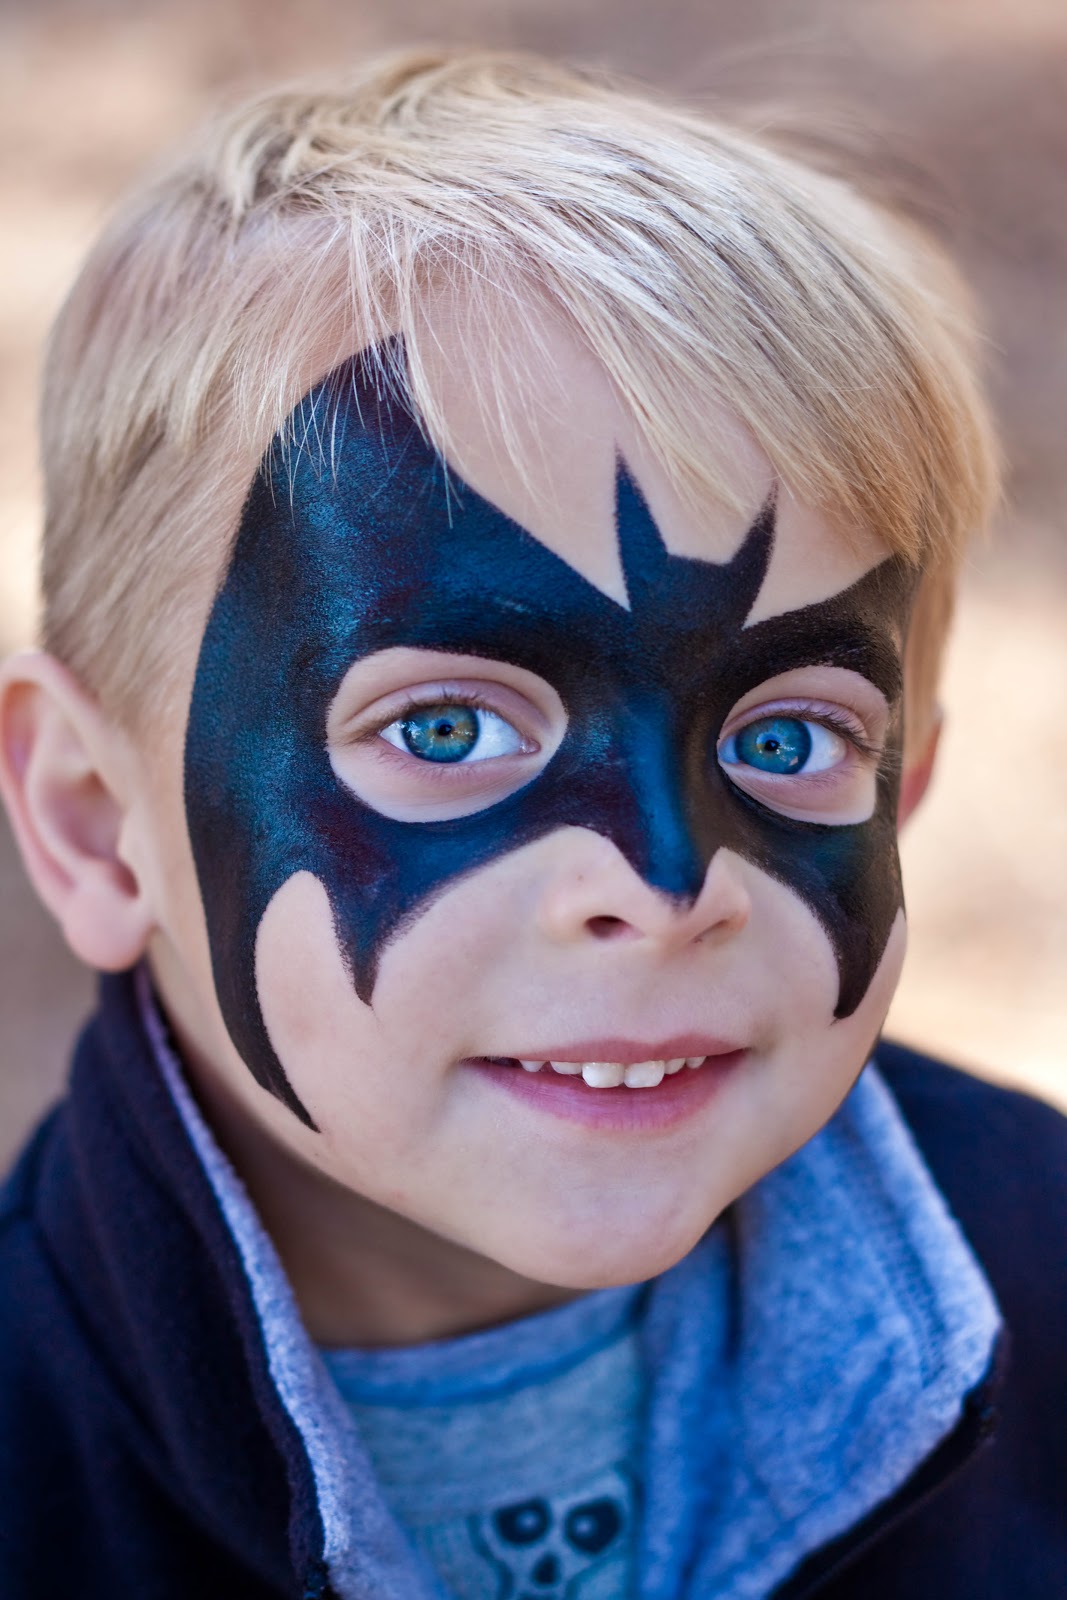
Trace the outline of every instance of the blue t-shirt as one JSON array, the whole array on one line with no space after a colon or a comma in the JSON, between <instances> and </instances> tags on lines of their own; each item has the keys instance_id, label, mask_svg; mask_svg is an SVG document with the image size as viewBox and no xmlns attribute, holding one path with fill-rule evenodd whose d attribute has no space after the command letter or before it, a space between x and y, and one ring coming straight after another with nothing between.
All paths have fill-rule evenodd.
<instances>
[{"instance_id":1,"label":"blue t-shirt","mask_svg":"<svg viewBox=\"0 0 1067 1600\"><path fill-rule=\"evenodd\" d=\"M559 1308L471 1336L402 1349L323 1351L324 1358L366 1445L387 1502L450 1594L465 1600L495 1600L504 1593L519 1600L624 1600L633 1593L644 1397L637 1330L642 1300L641 1288L621 1288L587 1294Z\"/></svg>"}]
</instances>

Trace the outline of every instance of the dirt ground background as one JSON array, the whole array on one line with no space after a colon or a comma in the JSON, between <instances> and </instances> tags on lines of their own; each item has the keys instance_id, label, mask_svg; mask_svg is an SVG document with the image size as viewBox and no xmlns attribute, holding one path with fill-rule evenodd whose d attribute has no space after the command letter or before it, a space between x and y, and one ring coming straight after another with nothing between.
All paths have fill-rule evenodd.
<instances>
[{"instance_id":1,"label":"dirt ground background","mask_svg":"<svg viewBox=\"0 0 1067 1600\"><path fill-rule=\"evenodd\" d=\"M340 65L380 46L441 41L525 46L608 64L690 93L782 97L816 110L840 127L873 126L876 159L897 175L920 170L935 224L963 261L985 306L991 379L1010 461L1009 499L993 545L972 554L944 692L948 721L939 781L904 846L913 945L890 1031L995 1077L1018 1082L1067 1105L1067 545L1063 525L1067 471L1067 10L1063 0L436 0L185 0L179 5L7 0L0 8L0 647L32 638L38 495L33 436L36 375L43 335L84 250L127 182L219 100L261 80ZM70 1042L92 988L33 899L4 830L0 852L0 1162L59 1087Z\"/></svg>"}]
</instances>

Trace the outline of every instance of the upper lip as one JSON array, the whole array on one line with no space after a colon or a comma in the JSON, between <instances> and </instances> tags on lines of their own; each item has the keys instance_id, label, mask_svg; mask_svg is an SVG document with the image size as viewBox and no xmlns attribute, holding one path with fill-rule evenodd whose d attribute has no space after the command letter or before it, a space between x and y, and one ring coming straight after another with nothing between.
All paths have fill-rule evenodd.
<instances>
[{"instance_id":1,"label":"upper lip","mask_svg":"<svg viewBox=\"0 0 1067 1600\"><path fill-rule=\"evenodd\" d=\"M742 1048L735 1042L696 1033L686 1033L655 1041L647 1042L617 1036L584 1039L515 1054L514 1059L571 1062L603 1061L628 1065L648 1061L660 1061L721 1055L734 1052Z\"/></svg>"}]
</instances>

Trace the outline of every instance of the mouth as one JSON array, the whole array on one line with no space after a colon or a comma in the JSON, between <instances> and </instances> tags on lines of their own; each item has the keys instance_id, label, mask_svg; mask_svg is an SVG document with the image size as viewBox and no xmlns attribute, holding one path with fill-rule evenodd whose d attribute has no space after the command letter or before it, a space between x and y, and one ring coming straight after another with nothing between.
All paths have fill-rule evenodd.
<instances>
[{"instance_id":1,"label":"mouth","mask_svg":"<svg viewBox=\"0 0 1067 1600\"><path fill-rule=\"evenodd\" d=\"M475 1058L489 1065L518 1068L529 1074L550 1073L569 1078L580 1077L589 1088L596 1090L623 1088L632 1090L657 1088L664 1079L685 1070L699 1070L715 1057L709 1054L672 1057L652 1057L628 1062L600 1059L586 1060L498 1057Z\"/></svg>"},{"instance_id":2,"label":"mouth","mask_svg":"<svg viewBox=\"0 0 1067 1600\"><path fill-rule=\"evenodd\" d=\"M596 1040L595 1045L612 1048L573 1048L532 1053L528 1056L468 1056L466 1066L532 1109L590 1129L642 1135L678 1126L700 1113L748 1058L750 1052L735 1045L694 1038L670 1041L668 1046L634 1046L620 1040Z\"/></svg>"},{"instance_id":3,"label":"mouth","mask_svg":"<svg viewBox=\"0 0 1067 1600\"><path fill-rule=\"evenodd\" d=\"M559 1049L520 1056L485 1056L468 1058L468 1064L520 1099L552 1115L591 1126L636 1131L667 1127L691 1117L712 1097L750 1054L745 1048L723 1041L687 1036L650 1046L617 1039L589 1041Z\"/></svg>"},{"instance_id":4,"label":"mouth","mask_svg":"<svg viewBox=\"0 0 1067 1600\"><path fill-rule=\"evenodd\" d=\"M740 1047L734 1042L689 1032L651 1042L619 1037L584 1039L517 1056L478 1057L487 1064L518 1068L529 1074L546 1073L572 1078L581 1078L588 1087L598 1090L656 1088L666 1079L686 1071L700 1070L719 1058L738 1054Z\"/></svg>"}]
</instances>

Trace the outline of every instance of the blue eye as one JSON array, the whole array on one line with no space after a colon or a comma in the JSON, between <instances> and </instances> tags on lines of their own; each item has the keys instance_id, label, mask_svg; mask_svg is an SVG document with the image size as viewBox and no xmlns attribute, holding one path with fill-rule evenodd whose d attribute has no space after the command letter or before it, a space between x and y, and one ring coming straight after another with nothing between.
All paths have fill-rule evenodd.
<instances>
[{"instance_id":1,"label":"blue eye","mask_svg":"<svg viewBox=\"0 0 1067 1600\"><path fill-rule=\"evenodd\" d=\"M763 773L788 776L825 771L839 762L846 748L844 739L823 724L793 716L774 715L756 719L727 738L719 750L719 760L726 765L742 765Z\"/></svg>"},{"instance_id":2,"label":"blue eye","mask_svg":"<svg viewBox=\"0 0 1067 1600\"><path fill-rule=\"evenodd\" d=\"M507 721L496 713L461 703L440 702L413 708L381 731L381 738L421 760L439 764L452 764L469 760L477 761L520 751L526 748L520 735Z\"/></svg>"}]
</instances>

